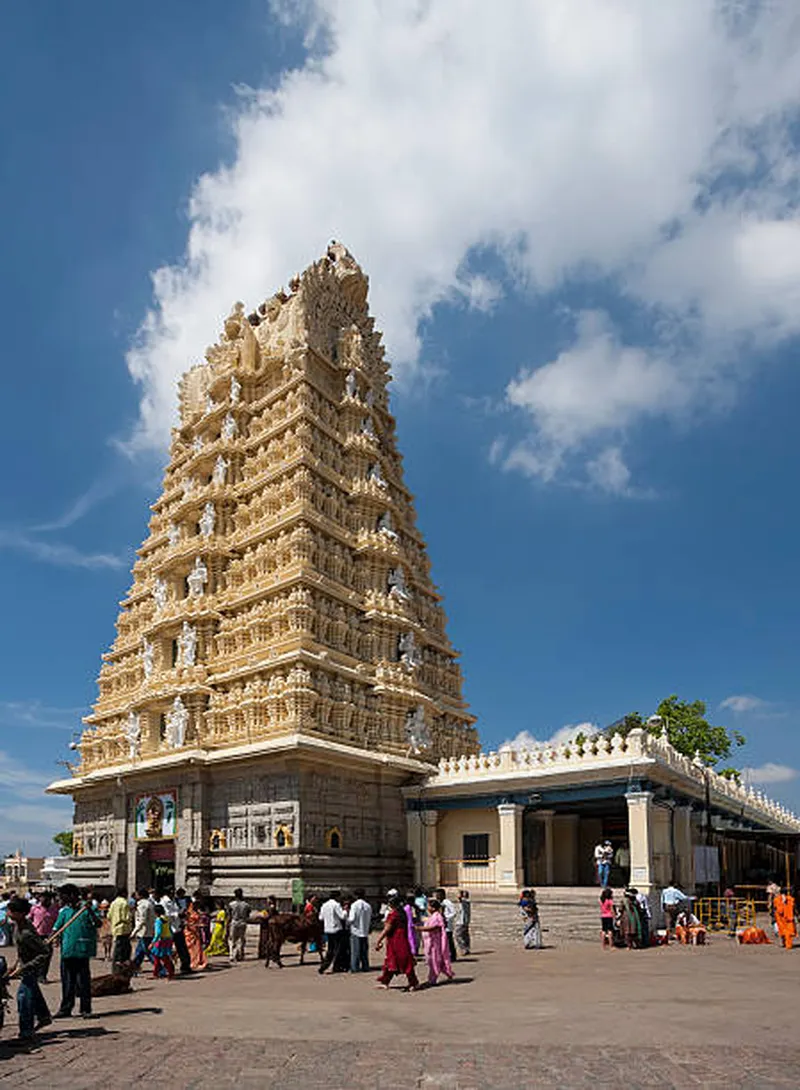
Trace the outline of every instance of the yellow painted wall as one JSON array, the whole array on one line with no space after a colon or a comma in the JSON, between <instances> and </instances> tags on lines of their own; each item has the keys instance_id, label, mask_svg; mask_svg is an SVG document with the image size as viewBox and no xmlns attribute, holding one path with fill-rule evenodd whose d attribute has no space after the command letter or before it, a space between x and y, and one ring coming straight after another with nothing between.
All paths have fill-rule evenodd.
<instances>
[{"instance_id":1,"label":"yellow painted wall","mask_svg":"<svg viewBox=\"0 0 800 1090\"><path fill-rule=\"evenodd\" d=\"M463 854L463 835L489 833L489 856L496 857L499 853L499 817L495 808L446 811L440 811L440 818L437 828L437 856L441 859L460 859Z\"/></svg>"}]
</instances>

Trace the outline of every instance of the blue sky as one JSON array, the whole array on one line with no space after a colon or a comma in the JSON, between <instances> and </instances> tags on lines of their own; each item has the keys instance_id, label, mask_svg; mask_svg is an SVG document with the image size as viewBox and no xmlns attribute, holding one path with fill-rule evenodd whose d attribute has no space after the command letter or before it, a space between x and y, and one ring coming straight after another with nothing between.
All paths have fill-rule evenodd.
<instances>
[{"instance_id":1,"label":"blue sky","mask_svg":"<svg viewBox=\"0 0 800 1090\"><path fill-rule=\"evenodd\" d=\"M5 485L0 513L0 586L6 622L0 630L0 849L44 850L69 808L41 795L95 694L95 680L158 488L176 375L200 357L235 298L256 304L341 237L372 277L372 300L397 377L393 404L407 472L484 743L491 747L524 731L541 740L577 723L606 724L631 709L647 713L669 692L707 700L713 716L749 736L742 760L770 793L800 810L796 576L800 293L796 31L770 6L728 25L711 2L677 0L666 12L621 5L613 17L593 4L510 3L500 16L466 0L456 21L448 3L309 3L300 22L286 19L286 6L243 0L126 8L85 0L79 5L19 5L4 9L0 95L5 142L0 176L5 416L0 443Z\"/></svg>"}]
</instances>

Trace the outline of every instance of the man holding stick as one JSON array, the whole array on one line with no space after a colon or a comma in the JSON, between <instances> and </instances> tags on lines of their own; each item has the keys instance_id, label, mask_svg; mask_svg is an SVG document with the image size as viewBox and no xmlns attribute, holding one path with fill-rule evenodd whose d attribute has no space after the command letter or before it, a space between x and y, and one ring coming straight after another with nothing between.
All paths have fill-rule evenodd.
<instances>
[{"instance_id":1,"label":"man holding stick","mask_svg":"<svg viewBox=\"0 0 800 1090\"><path fill-rule=\"evenodd\" d=\"M20 980L17 996L19 1023L19 1036L9 1044L18 1047L26 1047L34 1042L34 1030L51 1024L52 1019L39 985L39 975L49 962L50 952L48 944L37 932L28 918L30 904L26 899L14 898L7 904L7 916L15 925L15 938L17 950L17 963L9 975L19 976Z\"/></svg>"},{"instance_id":2,"label":"man holding stick","mask_svg":"<svg viewBox=\"0 0 800 1090\"><path fill-rule=\"evenodd\" d=\"M92 1018L90 960L97 953L97 930L102 921L89 900L79 908L80 892L74 884L67 884L61 888L60 894L63 905L55 922L54 934L64 929L61 938L61 967L62 997L61 1006L54 1016L58 1019L71 1017L76 995L79 1000L81 1016L85 1018Z\"/></svg>"}]
</instances>

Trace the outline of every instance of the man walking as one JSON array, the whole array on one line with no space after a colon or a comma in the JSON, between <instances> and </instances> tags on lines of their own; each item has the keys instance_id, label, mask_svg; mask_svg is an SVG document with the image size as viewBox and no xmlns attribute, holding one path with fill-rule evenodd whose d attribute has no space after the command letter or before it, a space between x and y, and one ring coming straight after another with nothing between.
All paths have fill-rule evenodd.
<instances>
[{"instance_id":1,"label":"man walking","mask_svg":"<svg viewBox=\"0 0 800 1090\"><path fill-rule=\"evenodd\" d=\"M365 898L365 891L358 888L355 892L355 899L351 905L348 915L350 930L351 964L351 972L369 972L369 949L368 945L372 914L372 908Z\"/></svg>"},{"instance_id":2,"label":"man walking","mask_svg":"<svg viewBox=\"0 0 800 1090\"><path fill-rule=\"evenodd\" d=\"M30 905L26 899L16 898L7 904L7 917L14 923L17 952L17 963L10 972L20 971L20 980L17 996L19 1023L19 1034L17 1039L11 1042L12 1046L26 1046L33 1042L35 1029L50 1025L52 1019L39 985L39 976L50 960L50 948L33 926L28 917Z\"/></svg>"},{"instance_id":3,"label":"man walking","mask_svg":"<svg viewBox=\"0 0 800 1090\"><path fill-rule=\"evenodd\" d=\"M183 914L179 903L175 895L175 891L171 887L165 891L160 903L163 908L168 921L175 951L178 956L181 974L187 974L192 972L190 955L186 943L183 930Z\"/></svg>"},{"instance_id":4,"label":"man walking","mask_svg":"<svg viewBox=\"0 0 800 1090\"><path fill-rule=\"evenodd\" d=\"M127 891L123 888L118 888L114 899L108 908L107 917L110 927L113 942L112 949L112 970L117 971L120 965L131 960L131 934L133 926L132 914L127 897Z\"/></svg>"},{"instance_id":5,"label":"man walking","mask_svg":"<svg viewBox=\"0 0 800 1090\"><path fill-rule=\"evenodd\" d=\"M229 950L231 962L244 960L245 954L247 926L249 921L252 909L248 902L244 900L242 888L236 888L234 892L234 899L228 905L229 917Z\"/></svg>"},{"instance_id":6,"label":"man walking","mask_svg":"<svg viewBox=\"0 0 800 1090\"><path fill-rule=\"evenodd\" d=\"M321 976L333 963L335 972L340 971L335 968L337 959L341 957L341 948L346 935L345 926L347 915L340 903L341 894L339 890L330 892L328 898L323 904L320 910L320 917L323 927L326 945L324 956L318 970Z\"/></svg>"},{"instance_id":7,"label":"man walking","mask_svg":"<svg viewBox=\"0 0 800 1090\"><path fill-rule=\"evenodd\" d=\"M89 899L80 907L80 892L74 884L67 884L61 888L60 894L63 905L55 922L54 931L66 928L60 938L61 948L61 966L62 998L60 1008L53 1017L60 1019L71 1017L76 997L79 1001L80 1012L83 1018L92 1018L90 959L97 954L97 931L101 923L99 914Z\"/></svg>"},{"instance_id":8,"label":"man walking","mask_svg":"<svg viewBox=\"0 0 800 1090\"><path fill-rule=\"evenodd\" d=\"M449 899L444 889L437 889L436 896L440 903L444 919L447 939L451 961L457 960L457 952L453 932L456 914L457 912L455 904Z\"/></svg>"},{"instance_id":9,"label":"man walking","mask_svg":"<svg viewBox=\"0 0 800 1090\"><path fill-rule=\"evenodd\" d=\"M146 957L152 962L153 958L150 949L153 941L155 928L155 914L153 900L143 891L138 891L134 894L136 899L135 918L132 934L132 938L136 939L136 947L133 959L137 973Z\"/></svg>"}]
</instances>

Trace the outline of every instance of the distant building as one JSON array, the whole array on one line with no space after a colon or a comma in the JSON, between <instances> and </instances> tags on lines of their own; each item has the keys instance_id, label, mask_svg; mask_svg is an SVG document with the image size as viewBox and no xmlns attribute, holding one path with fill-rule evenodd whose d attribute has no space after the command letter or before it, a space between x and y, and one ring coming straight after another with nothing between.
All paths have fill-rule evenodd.
<instances>
[{"instance_id":1,"label":"distant building","mask_svg":"<svg viewBox=\"0 0 800 1090\"><path fill-rule=\"evenodd\" d=\"M41 872L40 883L45 886L50 887L57 887L68 882L70 857L52 856L44 858Z\"/></svg>"},{"instance_id":2,"label":"distant building","mask_svg":"<svg viewBox=\"0 0 800 1090\"><path fill-rule=\"evenodd\" d=\"M26 888L38 883L41 879L42 869L45 861L43 857L26 857L19 848L16 853L7 856L4 861L4 885L8 888Z\"/></svg>"}]
</instances>

